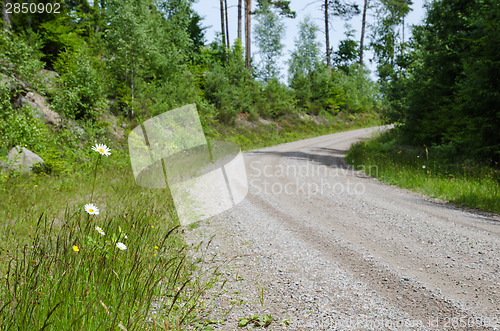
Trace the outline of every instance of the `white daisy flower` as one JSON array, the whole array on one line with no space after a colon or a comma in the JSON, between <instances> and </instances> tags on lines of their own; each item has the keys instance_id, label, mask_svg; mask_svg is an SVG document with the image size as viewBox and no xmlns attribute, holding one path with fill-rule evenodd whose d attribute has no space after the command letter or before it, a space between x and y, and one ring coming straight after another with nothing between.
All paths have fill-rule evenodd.
<instances>
[{"instance_id":1,"label":"white daisy flower","mask_svg":"<svg viewBox=\"0 0 500 331\"><path fill-rule=\"evenodd\" d=\"M93 150L100 153L102 155L109 156L111 154L110 151L110 150L106 145L102 144L96 144L96 145L92 147L92 151Z\"/></svg>"},{"instance_id":2,"label":"white daisy flower","mask_svg":"<svg viewBox=\"0 0 500 331\"><path fill-rule=\"evenodd\" d=\"M124 243L118 242L117 242L116 246L121 250L125 250L127 249L126 245L122 244Z\"/></svg>"},{"instance_id":3,"label":"white daisy flower","mask_svg":"<svg viewBox=\"0 0 500 331\"><path fill-rule=\"evenodd\" d=\"M98 209L95 205L91 203L92 204L86 204L85 207L86 212L91 215L97 215L99 214L99 210Z\"/></svg>"},{"instance_id":4,"label":"white daisy flower","mask_svg":"<svg viewBox=\"0 0 500 331\"><path fill-rule=\"evenodd\" d=\"M424 165L421 167L424 169L427 167Z\"/></svg>"},{"instance_id":5,"label":"white daisy flower","mask_svg":"<svg viewBox=\"0 0 500 331\"><path fill-rule=\"evenodd\" d=\"M97 231L101 234L101 236L105 235L105 233L100 227L96 226L95 229Z\"/></svg>"}]
</instances>

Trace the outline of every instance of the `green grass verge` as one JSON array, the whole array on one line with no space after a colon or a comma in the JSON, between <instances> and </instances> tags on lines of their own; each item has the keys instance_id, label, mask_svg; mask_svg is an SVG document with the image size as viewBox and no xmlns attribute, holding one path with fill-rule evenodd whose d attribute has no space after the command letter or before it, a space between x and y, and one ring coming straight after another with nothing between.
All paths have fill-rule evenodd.
<instances>
[{"instance_id":1,"label":"green grass verge","mask_svg":"<svg viewBox=\"0 0 500 331\"><path fill-rule=\"evenodd\" d=\"M202 306L200 298L212 281L210 277L201 282L195 274L196 261L190 259L187 248L182 240L171 198L165 194L165 190L150 190L136 186L130 167L121 167L110 159L124 157L115 149L110 157L102 157L102 167L98 167L93 202L101 211L97 216L85 213L84 205L91 202L94 175L93 169L97 156L73 170L72 174L59 176L34 175L30 177L2 174L0 185L0 330L116 330L120 328L130 330L160 328L169 325L177 330L200 321L196 310ZM119 249L117 243L124 243L126 250ZM103 236L96 227L102 228Z\"/></svg>"},{"instance_id":2,"label":"green grass verge","mask_svg":"<svg viewBox=\"0 0 500 331\"><path fill-rule=\"evenodd\" d=\"M251 122L247 122L247 125L227 126L221 126L216 129L219 135L216 137L209 137L213 140L231 141L236 143L240 146L242 150L251 150L314 137L344 131L380 125L381 122L377 114L341 114L337 116L332 116L323 111L320 118L304 118L302 119L295 114L281 117L275 121L265 122L257 121Z\"/></svg>"},{"instance_id":3,"label":"green grass verge","mask_svg":"<svg viewBox=\"0 0 500 331\"><path fill-rule=\"evenodd\" d=\"M424 147L419 148L399 145L396 130L391 130L372 139L360 142L352 146L346 156L346 160L359 169L370 169L369 175L376 177L386 183L398 186L422 193L432 198L439 198L461 206L475 208L500 214L500 171L468 160L458 160L455 154L444 146L429 148Z\"/></svg>"},{"instance_id":4,"label":"green grass verge","mask_svg":"<svg viewBox=\"0 0 500 331\"><path fill-rule=\"evenodd\" d=\"M130 167L126 149L114 148L110 157L101 157L94 186L94 168L99 156L85 144L81 144L78 148L70 147L65 148L75 155L67 160L56 153L52 158L53 163L64 163L63 171L55 171L59 167L52 167L53 173L24 176L14 173L0 173L0 330L30 329L63 330L67 329L98 330L116 329L122 327L128 330L161 328L168 324L175 329L190 327L205 329L208 323L202 319L210 309L201 299L206 289L218 281L217 273L200 275L196 264L203 258L193 259L182 239L172 198L162 190L145 189L136 185ZM296 116L283 117L275 122L258 122L248 127L219 127L217 140L234 141L246 150L342 131L380 124L374 115L341 115L319 124L312 119L301 119ZM83 205L93 202L100 210L99 215L87 215ZM120 241L126 246L127 250L120 250L117 245ZM105 235L100 234L96 227L101 228ZM194 248L203 251L203 246Z\"/></svg>"}]
</instances>

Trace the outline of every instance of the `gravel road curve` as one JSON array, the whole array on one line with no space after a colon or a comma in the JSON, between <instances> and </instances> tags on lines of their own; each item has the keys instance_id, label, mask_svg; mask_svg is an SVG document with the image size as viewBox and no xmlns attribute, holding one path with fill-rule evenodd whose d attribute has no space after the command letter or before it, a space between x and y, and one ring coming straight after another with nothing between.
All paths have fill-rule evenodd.
<instances>
[{"instance_id":1,"label":"gravel road curve","mask_svg":"<svg viewBox=\"0 0 500 331\"><path fill-rule=\"evenodd\" d=\"M186 240L194 245L212 240L205 257L204 268L220 266L218 270L226 282L221 293L219 285L209 292L205 301L213 300L214 310L205 316L220 322L211 326L222 330L236 330L242 317L271 315L274 319L267 329L276 330L329 330L388 329L407 330L499 329L500 321L500 216L464 211L393 186L388 186L362 172L355 171L344 162L343 156L351 144L374 133L382 128L369 128L339 133L248 152L244 155L249 181L249 192L245 200L236 207L186 231ZM376 167L364 171L374 174ZM250 322L244 329L255 325Z\"/></svg>"}]
</instances>

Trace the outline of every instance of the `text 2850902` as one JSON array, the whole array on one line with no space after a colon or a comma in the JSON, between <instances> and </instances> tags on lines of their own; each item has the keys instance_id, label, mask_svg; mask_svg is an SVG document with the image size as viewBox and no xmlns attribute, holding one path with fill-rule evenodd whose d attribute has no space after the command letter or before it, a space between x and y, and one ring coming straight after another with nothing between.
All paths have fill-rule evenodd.
<instances>
[{"instance_id":1,"label":"text 2850902","mask_svg":"<svg viewBox=\"0 0 500 331\"><path fill-rule=\"evenodd\" d=\"M60 13L60 3L37 3L39 4L33 3L6 3L6 13L11 14L15 14L38 13L53 13L55 14Z\"/></svg>"}]
</instances>

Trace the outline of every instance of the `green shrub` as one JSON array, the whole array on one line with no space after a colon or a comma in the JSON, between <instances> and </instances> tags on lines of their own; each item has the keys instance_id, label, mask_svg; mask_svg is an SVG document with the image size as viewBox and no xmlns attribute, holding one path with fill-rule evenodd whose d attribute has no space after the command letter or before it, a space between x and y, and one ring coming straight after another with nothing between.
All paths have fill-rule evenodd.
<instances>
[{"instance_id":1,"label":"green shrub","mask_svg":"<svg viewBox=\"0 0 500 331\"><path fill-rule=\"evenodd\" d=\"M195 103L198 92L192 75L188 71L183 71L177 75L161 81L147 83L145 82L138 86L135 104L137 110L135 115L148 117L157 115L188 104Z\"/></svg>"},{"instance_id":2,"label":"green shrub","mask_svg":"<svg viewBox=\"0 0 500 331\"><path fill-rule=\"evenodd\" d=\"M296 74L290 84L297 102L297 106L308 113L318 115L323 109L331 114L336 115L341 107L345 105L345 90L333 83L337 74L323 65L319 64L307 75L300 75Z\"/></svg>"},{"instance_id":3,"label":"green shrub","mask_svg":"<svg viewBox=\"0 0 500 331\"><path fill-rule=\"evenodd\" d=\"M3 149L9 149L17 145L22 145L36 152L42 151L50 144L52 140L49 133L48 127L39 119L35 117L34 111L30 106L26 105L21 108L14 110L10 101L12 96L8 86L0 85L0 140L3 145Z\"/></svg>"},{"instance_id":4,"label":"green shrub","mask_svg":"<svg viewBox=\"0 0 500 331\"><path fill-rule=\"evenodd\" d=\"M351 66L348 73L339 72L335 83L344 91L345 101L344 109L349 112L372 112L380 109L379 92L375 82L372 81L369 76L369 72L356 64Z\"/></svg>"},{"instance_id":5,"label":"green shrub","mask_svg":"<svg viewBox=\"0 0 500 331\"><path fill-rule=\"evenodd\" d=\"M262 93L260 84L252 78L250 73L246 68L241 45L238 41L227 53L225 57L226 62L222 64L218 57L214 55L214 61L205 72L202 82L203 94L206 100L215 105L217 112L217 119L226 124L233 123L235 116L239 113L246 113L255 117L258 111L259 105L265 97ZM211 47L216 47L216 44Z\"/></svg>"},{"instance_id":6,"label":"green shrub","mask_svg":"<svg viewBox=\"0 0 500 331\"><path fill-rule=\"evenodd\" d=\"M54 67L57 72L61 75L60 80L60 86L58 92L54 98L53 105L56 111L60 112L73 119L85 119L96 120L101 112L103 92L101 79L98 70L98 64L95 58L93 58L85 46L76 49L63 52L55 62Z\"/></svg>"},{"instance_id":7,"label":"green shrub","mask_svg":"<svg viewBox=\"0 0 500 331\"><path fill-rule=\"evenodd\" d=\"M260 100L259 107L259 114L264 117L269 118L276 118L285 114L293 113L295 110L295 101L291 92L287 86L280 82L275 77L267 82L262 91L263 96Z\"/></svg>"},{"instance_id":8,"label":"green shrub","mask_svg":"<svg viewBox=\"0 0 500 331\"><path fill-rule=\"evenodd\" d=\"M345 91L340 87L335 84L335 80L337 73L333 71L332 72L325 66L318 66L312 76L311 84L312 88L311 104L316 105L334 115L338 113L340 108L344 106L345 102Z\"/></svg>"},{"instance_id":9,"label":"green shrub","mask_svg":"<svg viewBox=\"0 0 500 331\"><path fill-rule=\"evenodd\" d=\"M0 29L0 72L1 72L9 76L14 76L31 85L37 85L38 79L37 73L43 68L43 64L40 60L42 54L39 50L41 46L40 40L36 34L32 34L32 39L33 47L19 36L12 33L4 29Z\"/></svg>"}]
</instances>

